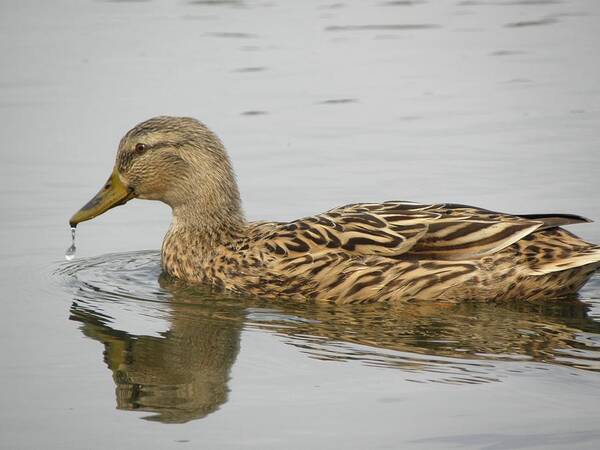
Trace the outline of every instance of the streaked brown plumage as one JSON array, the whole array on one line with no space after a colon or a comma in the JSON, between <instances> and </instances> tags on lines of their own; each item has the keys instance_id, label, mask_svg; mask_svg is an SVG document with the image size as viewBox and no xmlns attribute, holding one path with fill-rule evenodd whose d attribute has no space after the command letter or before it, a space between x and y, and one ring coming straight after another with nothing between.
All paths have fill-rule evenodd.
<instances>
[{"instance_id":1,"label":"streaked brown plumage","mask_svg":"<svg viewBox=\"0 0 600 450\"><path fill-rule=\"evenodd\" d=\"M575 293L600 266L600 247L584 242L559 226L588 221L578 216L560 214L515 216L462 205L448 204L428 205L398 201L347 205L322 214L289 222L246 222L242 215L238 190L226 152L217 137L198 121L189 118L157 117L140 124L127 133L120 143L114 175L128 193L102 209L94 205L103 201L102 192L71 220L75 225L133 197L160 200L172 206L173 221L162 245L162 263L164 272L192 283L204 283L235 292L250 295L341 303L362 303L378 301L443 300L451 301L556 298Z\"/></svg>"}]
</instances>

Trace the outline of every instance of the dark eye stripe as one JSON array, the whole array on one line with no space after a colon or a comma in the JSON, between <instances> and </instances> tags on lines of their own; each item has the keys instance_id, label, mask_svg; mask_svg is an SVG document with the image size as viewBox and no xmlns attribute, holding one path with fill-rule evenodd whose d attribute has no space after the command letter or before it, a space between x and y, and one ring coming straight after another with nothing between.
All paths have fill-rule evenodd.
<instances>
[{"instance_id":1,"label":"dark eye stripe","mask_svg":"<svg viewBox=\"0 0 600 450\"><path fill-rule=\"evenodd\" d=\"M135 149L136 153L138 151L137 146L140 145L140 144L144 146L142 153L144 153L150 150L155 150L167 147L171 147L178 148L182 145L178 143L171 141L161 141L153 144L142 144L141 143L136 145Z\"/></svg>"},{"instance_id":2,"label":"dark eye stripe","mask_svg":"<svg viewBox=\"0 0 600 450\"><path fill-rule=\"evenodd\" d=\"M125 172L131 165L134 159L139 156L153 149L153 151L168 147L180 147L180 145L174 142L166 141L162 141L151 145L150 144L140 143L136 144L133 150L127 151L122 152L119 157L118 162L118 166L120 171ZM143 145L144 149L138 149L138 145ZM178 157L177 158L180 162L184 161Z\"/></svg>"}]
</instances>

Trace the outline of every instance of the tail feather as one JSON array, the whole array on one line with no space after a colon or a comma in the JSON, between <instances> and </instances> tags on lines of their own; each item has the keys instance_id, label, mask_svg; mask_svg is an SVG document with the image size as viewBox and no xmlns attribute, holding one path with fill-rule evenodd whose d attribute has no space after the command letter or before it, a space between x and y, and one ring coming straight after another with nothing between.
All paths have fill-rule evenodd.
<instances>
[{"instance_id":1,"label":"tail feather","mask_svg":"<svg viewBox=\"0 0 600 450\"><path fill-rule=\"evenodd\" d=\"M544 225L538 229L538 231L546 229L553 228L566 225L582 223L590 223L593 221L586 218L578 215L566 214L527 214L518 216L530 220L539 221L543 222Z\"/></svg>"},{"instance_id":2,"label":"tail feather","mask_svg":"<svg viewBox=\"0 0 600 450\"><path fill-rule=\"evenodd\" d=\"M526 257L530 275L541 275L568 270L589 265L597 265L600 269L600 246L586 242L563 228L557 227L535 232L516 243L517 253Z\"/></svg>"},{"instance_id":3,"label":"tail feather","mask_svg":"<svg viewBox=\"0 0 600 450\"><path fill-rule=\"evenodd\" d=\"M532 266L533 275L540 275L567 270L588 265L598 265L597 269L600 268L600 247L590 247L588 248L575 250L571 254L564 258L551 261L542 261Z\"/></svg>"}]
</instances>

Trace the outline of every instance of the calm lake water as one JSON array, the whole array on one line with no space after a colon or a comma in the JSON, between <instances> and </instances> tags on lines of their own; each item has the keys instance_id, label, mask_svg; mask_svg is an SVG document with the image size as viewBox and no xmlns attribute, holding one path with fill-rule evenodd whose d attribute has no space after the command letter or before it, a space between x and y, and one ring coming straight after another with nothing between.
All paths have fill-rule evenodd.
<instances>
[{"instance_id":1,"label":"calm lake water","mask_svg":"<svg viewBox=\"0 0 600 450\"><path fill-rule=\"evenodd\" d=\"M576 300L500 305L377 305L355 308L271 302L219 296L160 277L158 250L170 219L167 206L138 200L79 226L77 259L65 263L63 255L71 240L67 220L98 189L111 171L118 140L133 124L157 114L188 115L202 119L222 137L233 159L248 219L289 220L351 202L399 199L426 202L454 201L514 213L573 212L600 221L600 26L600 3L595 0L357 1L157 1L5 0L0 3L0 116L2 143L0 150L0 285L2 289L0 391L0 447L8 449L202 448L219 449L392 448L429 449L600 448L600 275L592 279ZM600 242L599 223L570 228L589 241Z\"/></svg>"}]
</instances>

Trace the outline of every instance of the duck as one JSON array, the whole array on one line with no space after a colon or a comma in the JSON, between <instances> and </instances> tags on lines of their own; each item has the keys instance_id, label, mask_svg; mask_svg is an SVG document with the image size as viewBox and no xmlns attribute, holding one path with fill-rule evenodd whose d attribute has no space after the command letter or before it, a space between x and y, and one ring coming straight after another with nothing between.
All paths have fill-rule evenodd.
<instances>
[{"instance_id":1,"label":"duck","mask_svg":"<svg viewBox=\"0 0 600 450\"><path fill-rule=\"evenodd\" d=\"M562 227L591 221L583 217L570 214L510 214L454 203L429 204L407 201L387 201L380 203L356 203L334 208L323 213L287 222L265 221L247 222L242 210L240 195L231 163L222 141L203 123L191 117L158 116L140 123L127 132L119 143L114 167L108 181L94 197L72 216L69 222L72 228L132 199L156 200L167 204L172 209L172 222L164 238L161 250L161 265L164 273L185 283L202 285L232 294L272 299L309 301L340 304L430 301L451 302L557 299L573 296L600 267L600 246L586 242Z\"/></svg>"}]
</instances>

